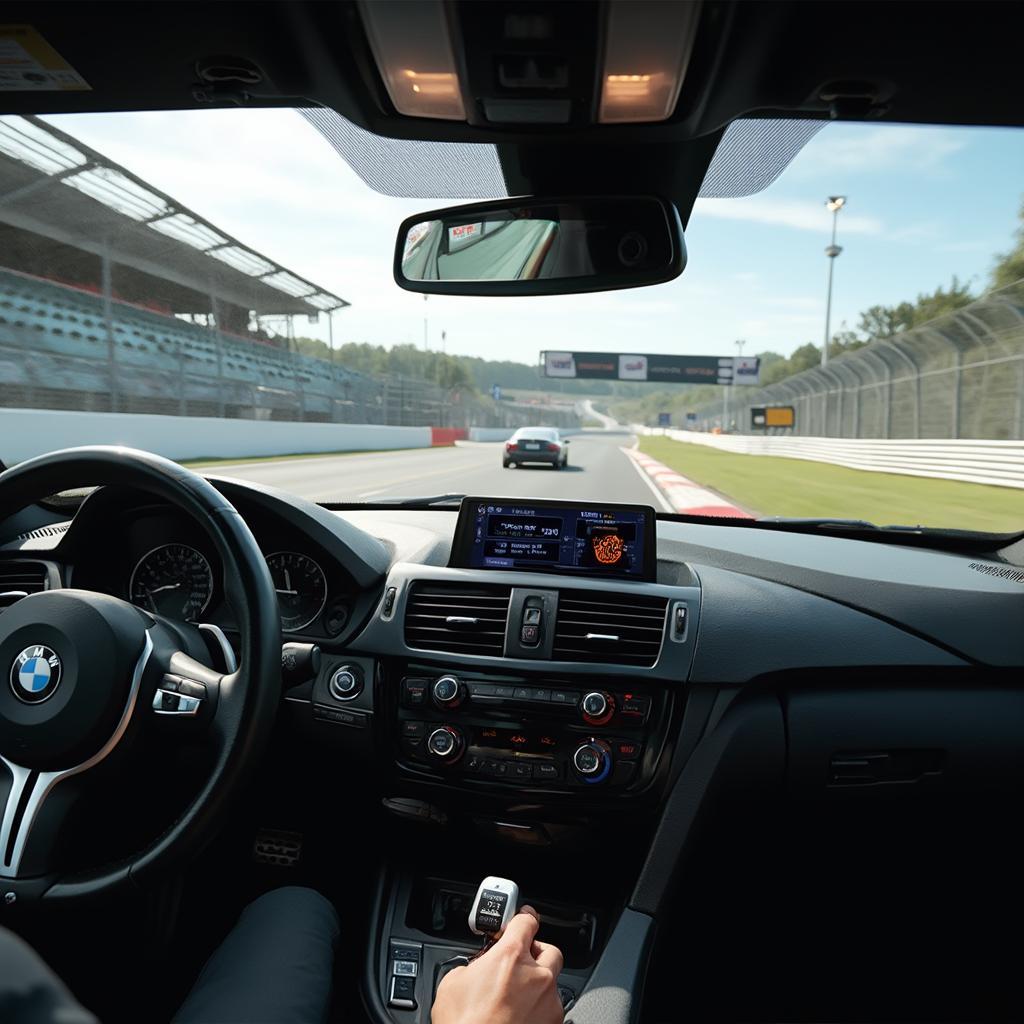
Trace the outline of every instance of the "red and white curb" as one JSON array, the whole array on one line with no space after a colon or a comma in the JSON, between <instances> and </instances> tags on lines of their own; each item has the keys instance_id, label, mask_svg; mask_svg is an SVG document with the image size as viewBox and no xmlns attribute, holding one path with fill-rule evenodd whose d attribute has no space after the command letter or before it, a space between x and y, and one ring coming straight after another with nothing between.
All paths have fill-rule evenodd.
<instances>
[{"instance_id":1,"label":"red and white curb","mask_svg":"<svg viewBox=\"0 0 1024 1024\"><path fill-rule=\"evenodd\" d=\"M720 496L701 487L664 464L634 449L622 448L623 452L634 462L640 472L645 475L675 512L692 515L713 516L748 519L753 517Z\"/></svg>"}]
</instances>

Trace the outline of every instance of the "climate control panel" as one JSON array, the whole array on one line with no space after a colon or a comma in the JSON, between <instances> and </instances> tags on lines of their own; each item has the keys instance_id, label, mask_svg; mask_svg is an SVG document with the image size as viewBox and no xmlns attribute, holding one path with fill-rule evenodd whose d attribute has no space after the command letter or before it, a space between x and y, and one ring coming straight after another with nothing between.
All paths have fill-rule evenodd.
<instances>
[{"instance_id":1,"label":"climate control panel","mask_svg":"<svg viewBox=\"0 0 1024 1024\"><path fill-rule=\"evenodd\" d=\"M504 786L620 791L641 786L654 773L670 710L668 694L627 689L582 688L563 679L514 679L410 669L395 679L398 761L410 770Z\"/></svg>"}]
</instances>

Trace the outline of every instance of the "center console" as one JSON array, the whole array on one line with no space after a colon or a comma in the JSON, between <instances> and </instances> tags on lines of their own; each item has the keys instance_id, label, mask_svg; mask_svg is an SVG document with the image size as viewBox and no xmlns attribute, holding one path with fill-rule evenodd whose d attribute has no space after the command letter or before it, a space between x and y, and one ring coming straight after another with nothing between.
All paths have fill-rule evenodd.
<instances>
[{"instance_id":1,"label":"center console","mask_svg":"<svg viewBox=\"0 0 1024 1024\"><path fill-rule=\"evenodd\" d=\"M586 791L590 795L616 796L645 788L653 778L665 738L665 727L671 716L668 693L636 685L601 682L588 687L578 678L457 673L421 664L409 664L396 683L397 703L393 710L397 761L403 772L426 779L458 781L459 785L539 790L553 797Z\"/></svg>"}]
</instances>

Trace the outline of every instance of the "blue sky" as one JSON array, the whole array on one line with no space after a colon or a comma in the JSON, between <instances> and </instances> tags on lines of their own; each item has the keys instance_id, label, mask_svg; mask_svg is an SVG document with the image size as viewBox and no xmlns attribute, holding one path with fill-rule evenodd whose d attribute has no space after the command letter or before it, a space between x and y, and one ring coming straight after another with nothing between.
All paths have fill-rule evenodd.
<instances>
[{"instance_id":1,"label":"blue sky","mask_svg":"<svg viewBox=\"0 0 1024 1024\"><path fill-rule=\"evenodd\" d=\"M373 193L297 113L283 110L229 110L193 112L55 116L48 120L124 165L246 243L354 303L335 319L335 340L422 344L426 310L431 347L438 347L444 329L449 352L534 362L541 348L696 354L732 354L738 337L747 340L747 354L769 349L787 354L808 340L820 344L823 328L829 215L823 204L828 194L847 194L849 203L840 216L832 330L854 325L860 310L875 303L894 303L948 282L953 273L982 287L996 252L1009 248L1024 187L1024 130L828 124L771 187L756 196L733 200L699 200L687 230L689 265L680 279L666 285L615 293L509 299L421 296L403 292L390 280L394 233L402 217L443 204L433 200L399 200ZM300 317L296 332L327 338L325 325L307 326Z\"/></svg>"}]
</instances>

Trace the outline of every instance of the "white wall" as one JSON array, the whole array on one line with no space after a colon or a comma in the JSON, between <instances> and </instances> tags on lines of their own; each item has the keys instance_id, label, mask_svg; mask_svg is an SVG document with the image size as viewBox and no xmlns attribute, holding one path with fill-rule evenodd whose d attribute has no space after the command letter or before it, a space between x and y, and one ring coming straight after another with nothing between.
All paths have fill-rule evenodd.
<instances>
[{"instance_id":1,"label":"white wall","mask_svg":"<svg viewBox=\"0 0 1024 1024\"><path fill-rule=\"evenodd\" d=\"M859 470L944 479L1024 489L1024 441L1001 440L899 439L860 439L775 435L719 435L694 431L644 428L644 434L666 436L679 442L702 445L738 454L775 456L825 462Z\"/></svg>"},{"instance_id":2,"label":"white wall","mask_svg":"<svg viewBox=\"0 0 1024 1024\"><path fill-rule=\"evenodd\" d=\"M515 432L515 428L494 428L470 427L468 440L480 442L494 442L505 441Z\"/></svg>"},{"instance_id":3,"label":"white wall","mask_svg":"<svg viewBox=\"0 0 1024 1024\"><path fill-rule=\"evenodd\" d=\"M413 427L260 421L233 419L0 408L0 458L7 466L56 449L95 444L117 444L147 450L178 460L208 457L238 457L320 452L431 447L431 428Z\"/></svg>"}]
</instances>

